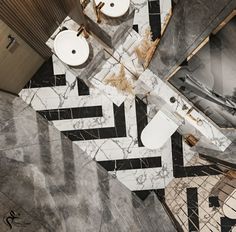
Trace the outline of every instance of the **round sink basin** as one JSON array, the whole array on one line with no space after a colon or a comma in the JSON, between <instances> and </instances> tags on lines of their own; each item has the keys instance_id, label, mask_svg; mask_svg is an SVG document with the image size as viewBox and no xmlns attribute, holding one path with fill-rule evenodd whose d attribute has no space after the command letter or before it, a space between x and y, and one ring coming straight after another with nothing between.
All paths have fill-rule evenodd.
<instances>
[{"instance_id":1,"label":"round sink basin","mask_svg":"<svg viewBox=\"0 0 236 232\"><path fill-rule=\"evenodd\" d=\"M81 65L86 62L89 56L89 46L86 40L82 35L78 36L76 31L69 30L65 30L65 31L60 32L56 37L54 41L54 49L56 54L60 60L67 64L71 66L77 66Z\"/></svg>"},{"instance_id":2,"label":"round sink basin","mask_svg":"<svg viewBox=\"0 0 236 232\"><path fill-rule=\"evenodd\" d=\"M105 5L101 8L101 12L105 15L109 16L110 17L120 17L124 15L128 10L130 5L130 0L95 0L95 4L97 5L101 2L105 3Z\"/></svg>"}]
</instances>

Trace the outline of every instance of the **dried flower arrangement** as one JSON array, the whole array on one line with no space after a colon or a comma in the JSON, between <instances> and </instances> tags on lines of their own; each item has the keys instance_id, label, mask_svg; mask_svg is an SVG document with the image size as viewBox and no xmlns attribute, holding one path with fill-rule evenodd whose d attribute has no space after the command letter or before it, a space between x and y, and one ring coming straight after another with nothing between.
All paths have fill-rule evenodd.
<instances>
[{"instance_id":1,"label":"dried flower arrangement","mask_svg":"<svg viewBox=\"0 0 236 232\"><path fill-rule=\"evenodd\" d=\"M143 38L140 45L139 46L135 48L135 51L139 60L143 63L145 69L147 68L153 56L157 46L159 42L159 39L157 39L154 41L152 41L152 33L150 29L150 27L148 27L145 31Z\"/></svg>"},{"instance_id":2,"label":"dried flower arrangement","mask_svg":"<svg viewBox=\"0 0 236 232\"><path fill-rule=\"evenodd\" d=\"M130 82L129 82L125 76L125 69L123 64L121 64L120 70L118 75L117 76L114 74L109 77L105 79L105 84L108 84L112 86L117 88L118 90L127 92L131 94L133 94L133 87Z\"/></svg>"}]
</instances>

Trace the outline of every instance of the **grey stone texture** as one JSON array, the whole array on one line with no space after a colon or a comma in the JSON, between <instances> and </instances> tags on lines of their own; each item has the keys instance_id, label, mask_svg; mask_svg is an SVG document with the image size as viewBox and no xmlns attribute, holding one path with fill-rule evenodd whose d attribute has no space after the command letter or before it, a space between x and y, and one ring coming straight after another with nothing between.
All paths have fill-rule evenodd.
<instances>
[{"instance_id":1,"label":"grey stone texture","mask_svg":"<svg viewBox=\"0 0 236 232\"><path fill-rule=\"evenodd\" d=\"M154 192L152 192L145 200L144 202L145 206L145 214L146 214L150 217L150 221L158 231L163 232L172 232L176 231L176 229L173 225L171 220L160 201Z\"/></svg>"},{"instance_id":2,"label":"grey stone texture","mask_svg":"<svg viewBox=\"0 0 236 232\"><path fill-rule=\"evenodd\" d=\"M156 223L150 223L150 218L142 201L133 194L115 178L110 175L94 161L89 157L76 145L64 136L18 97L0 91L0 209L0 214L1 218L0 223L1 232L9 231L40 232L48 231L53 232L93 232L97 231L108 232L152 232L160 231L155 227ZM18 218L10 221L9 219L12 210ZM12 226L12 230L10 230L7 220ZM162 220L158 214L156 220Z\"/></svg>"},{"instance_id":3,"label":"grey stone texture","mask_svg":"<svg viewBox=\"0 0 236 232\"><path fill-rule=\"evenodd\" d=\"M68 67L73 74L78 77L79 77L85 81L88 85L90 85L88 81L87 83L87 80L96 74L98 69L102 69L101 68L106 61L105 56L104 48L103 47L93 36L88 36L90 37L86 39L89 45L90 51L88 59L85 63L79 66L75 67Z\"/></svg>"},{"instance_id":4,"label":"grey stone texture","mask_svg":"<svg viewBox=\"0 0 236 232\"><path fill-rule=\"evenodd\" d=\"M125 38L126 34L132 29L135 10L134 6L131 4L129 9L127 13L123 16L118 18L111 18L107 17L104 15L102 15L101 22L100 24L97 23L97 19L93 5L93 1L91 1L86 7L84 10L85 17L87 21L86 25L87 25L88 29L107 45L112 48L117 47L123 42L122 38Z\"/></svg>"},{"instance_id":5,"label":"grey stone texture","mask_svg":"<svg viewBox=\"0 0 236 232\"><path fill-rule=\"evenodd\" d=\"M169 76L196 48L212 31L215 28L236 8L236 0L179 0L177 5L175 6L172 17L150 64L149 68L162 79L167 79Z\"/></svg>"},{"instance_id":6,"label":"grey stone texture","mask_svg":"<svg viewBox=\"0 0 236 232\"><path fill-rule=\"evenodd\" d=\"M201 147L197 147L196 150L200 155L200 157L207 159L207 160L219 163L228 167L236 170L236 141L234 141L224 152L216 151L214 150Z\"/></svg>"}]
</instances>

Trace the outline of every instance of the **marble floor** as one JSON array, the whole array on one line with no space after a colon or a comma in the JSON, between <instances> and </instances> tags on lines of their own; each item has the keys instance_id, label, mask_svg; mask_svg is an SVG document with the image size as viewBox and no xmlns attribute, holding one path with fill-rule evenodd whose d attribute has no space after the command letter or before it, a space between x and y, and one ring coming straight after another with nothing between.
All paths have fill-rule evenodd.
<instances>
[{"instance_id":1,"label":"marble floor","mask_svg":"<svg viewBox=\"0 0 236 232\"><path fill-rule=\"evenodd\" d=\"M52 56L38 71L20 93L21 98L71 140L132 191L136 193L141 199L145 199L151 191L155 191L160 199L164 199L177 220L185 231L230 231L236 222L225 218L219 207L211 207L211 200L208 196L214 186L223 176L223 171L216 166L200 159L197 153L193 152L185 142L181 134L176 132L160 150L150 150L144 147L140 139L141 132L158 110L155 105L149 104L145 96L141 94L127 98L120 106L115 105L112 101L95 88L89 88L83 81L72 74L56 57ZM163 0L134 0L136 12L133 29L140 33L150 24L154 38L159 38L163 21L171 6L171 1Z\"/></svg>"}]
</instances>

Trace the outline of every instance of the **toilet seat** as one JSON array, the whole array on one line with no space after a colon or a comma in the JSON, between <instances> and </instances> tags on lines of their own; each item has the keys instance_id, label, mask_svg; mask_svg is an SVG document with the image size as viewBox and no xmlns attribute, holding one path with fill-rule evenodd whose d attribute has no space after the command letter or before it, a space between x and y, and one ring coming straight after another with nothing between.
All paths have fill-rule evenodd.
<instances>
[{"instance_id":1,"label":"toilet seat","mask_svg":"<svg viewBox=\"0 0 236 232\"><path fill-rule=\"evenodd\" d=\"M158 149L162 147L168 140L174 132L178 129L179 125L171 119L165 114L161 111L158 111L158 112L153 118L147 125L144 129L141 134L141 140L143 144L146 148L153 149Z\"/></svg>"}]
</instances>

